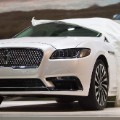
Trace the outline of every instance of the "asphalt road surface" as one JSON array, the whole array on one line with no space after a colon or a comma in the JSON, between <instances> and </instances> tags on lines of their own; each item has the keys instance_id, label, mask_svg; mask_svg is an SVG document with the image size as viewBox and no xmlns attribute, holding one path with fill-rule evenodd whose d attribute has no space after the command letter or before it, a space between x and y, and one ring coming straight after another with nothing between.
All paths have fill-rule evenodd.
<instances>
[{"instance_id":1,"label":"asphalt road surface","mask_svg":"<svg viewBox=\"0 0 120 120\"><path fill-rule=\"evenodd\" d=\"M3 101L1 105L0 106L0 118L1 116L4 117L36 117L53 116L57 117L61 116L65 116L65 117L69 116L74 117L72 116L78 117L76 116L81 117L87 116L96 117L120 117L120 108L118 107L110 107L110 106L101 111L88 111L82 110L79 106L77 102L74 103L70 105L62 105L58 104L54 101Z\"/></svg>"}]
</instances>

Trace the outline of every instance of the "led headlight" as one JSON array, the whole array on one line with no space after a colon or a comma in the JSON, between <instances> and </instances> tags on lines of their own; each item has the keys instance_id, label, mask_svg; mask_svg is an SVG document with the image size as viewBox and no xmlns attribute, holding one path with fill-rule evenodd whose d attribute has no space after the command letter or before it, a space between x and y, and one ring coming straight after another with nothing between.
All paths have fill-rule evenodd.
<instances>
[{"instance_id":1,"label":"led headlight","mask_svg":"<svg viewBox=\"0 0 120 120\"><path fill-rule=\"evenodd\" d=\"M61 49L54 51L50 58L51 59L63 59L76 58L80 58L85 57L89 55L91 51L89 48L73 48L69 49Z\"/></svg>"}]
</instances>

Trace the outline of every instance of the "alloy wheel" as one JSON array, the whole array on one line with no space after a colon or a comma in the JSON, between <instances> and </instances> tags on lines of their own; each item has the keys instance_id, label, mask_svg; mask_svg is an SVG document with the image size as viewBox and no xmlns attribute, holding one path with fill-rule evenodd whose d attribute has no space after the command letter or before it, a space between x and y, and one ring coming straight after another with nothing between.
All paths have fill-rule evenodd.
<instances>
[{"instance_id":1,"label":"alloy wheel","mask_svg":"<svg viewBox=\"0 0 120 120\"><path fill-rule=\"evenodd\" d=\"M98 103L100 106L104 106L107 100L108 92L108 76L107 71L104 65L102 64L98 64L97 68L96 66L95 77L95 91L96 99Z\"/></svg>"}]
</instances>

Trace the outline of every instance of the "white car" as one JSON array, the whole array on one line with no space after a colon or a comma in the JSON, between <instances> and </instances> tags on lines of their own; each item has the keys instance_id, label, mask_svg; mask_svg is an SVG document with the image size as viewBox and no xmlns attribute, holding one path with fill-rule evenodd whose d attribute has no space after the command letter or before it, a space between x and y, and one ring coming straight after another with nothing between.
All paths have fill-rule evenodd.
<instances>
[{"instance_id":1,"label":"white car","mask_svg":"<svg viewBox=\"0 0 120 120\"><path fill-rule=\"evenodd\" d=\"M119 25L113 21L108 19L98 18L91 18L87 19L77 19L55 20L32 20L32 26L26 29L11 39L5 40L0 40L0 89L1 103L4 96L46 96L55 97L58 103L69 103L77 100L84 109L89 109L100 110L105 108L107 101L108 96L116 96L117 92L117 66L116 62L117 60L115 47L111 44L110 44L113 39L114 41L114 36L107 34L108 30L110 29L108 25L111 25L111 23Z\"/></svg>"}]
</instances>

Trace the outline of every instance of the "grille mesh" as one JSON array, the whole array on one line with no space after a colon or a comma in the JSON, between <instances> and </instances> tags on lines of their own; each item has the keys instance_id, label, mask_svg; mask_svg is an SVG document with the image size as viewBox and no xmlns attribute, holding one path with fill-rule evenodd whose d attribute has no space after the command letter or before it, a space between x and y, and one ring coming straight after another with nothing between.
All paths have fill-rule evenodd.
<instances>
[{"instance_id":1,"label":"grille mesh","mask_svg":"<svg viewBox=\"0 0 120 120\"><path fill-rule=\"evenodd\" d=\"M5 67L22 67L20 66L29 67L39 67L41 61L43 57L43 53L40 49L28 48L3 48L1 49L0 50L0 66Z\"/></svg>"}]
</instances>

